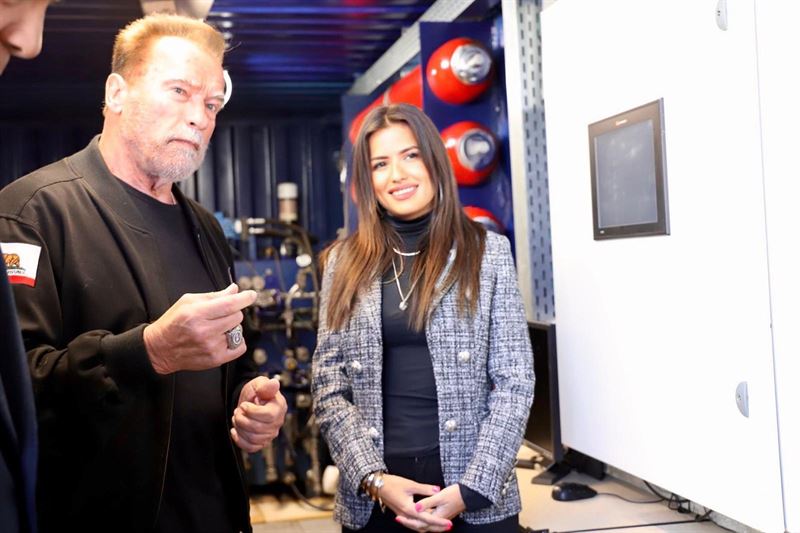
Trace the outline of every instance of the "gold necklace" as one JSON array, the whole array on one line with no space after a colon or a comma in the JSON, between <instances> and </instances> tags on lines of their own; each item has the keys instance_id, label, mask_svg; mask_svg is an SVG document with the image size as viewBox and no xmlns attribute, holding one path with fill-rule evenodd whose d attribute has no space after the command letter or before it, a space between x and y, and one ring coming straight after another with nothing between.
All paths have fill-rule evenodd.
<instances>
[{"instance_id":1,"label":"gold necklace","mask_svg":"<svg viewBox=\"0 0 800 533\"><path fill-rule=\"evenodd\" d=\"M422 252L419 250L412 252L403 252L393 247L393 251L399 255L402 256L406 257L410 257L418 255Z\"/></svg>"},{"instance_id":2,"label":"gold necklace","mask_svg":"<svg viewBox=\"0 0 800 533\"><path fill-rule=\"evenodd\" d=\"M395 277L381 282L385 285L386 284L390 284L394 283L398 276L403 274L404 269L404 265L401 261L401 267L398 274L396 271Z\"/></svg>"},{"instance_id":3,"label":"gold necklace","mask_svg":"<svg viewBox=\"0 0 800 533\"><path fill-rule=\"evenodd\" d=\"M392 263L393 269L395 276L394 280L401 300L398 306L400 310L405 311L408 306L408 302L415 288L419 278L413 282L409 289L408 293L404 295L399 281L399 276L394 258L392 256Z\"/></svg>"}]
</instances>

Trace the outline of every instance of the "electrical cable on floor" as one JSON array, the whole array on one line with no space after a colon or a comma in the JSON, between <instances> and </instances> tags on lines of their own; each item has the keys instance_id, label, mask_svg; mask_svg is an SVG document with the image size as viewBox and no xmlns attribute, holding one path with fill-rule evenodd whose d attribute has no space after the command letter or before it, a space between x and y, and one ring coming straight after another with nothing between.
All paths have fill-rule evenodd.
<instances>
[{"instance_id":1,"label":"electrical cable on floor","mask_svg":"<svg viewBox=\"0 0 800 533\"><path fill-rule=\"evenodd\" d=\"M668 509L675 510L680 513L686 513L691 512L691 508L683 507L684 504L690 504L689 500L682 498L674 493L671 493L668 498L663 495L649 483L643 480L644 483L652 493L660 499L656 501L661 501L668 500ZM704 507L705 511L701 516L699 513L695 514L695 520L692 522L703 522L708 521L727 531L735 532L736 531L721 525L709 516L714 510ZM612 495L619 497L620 496L609 493L597 493Z\"/></svg>"},{"instance_id":2,"label":"electrical cable on floor","mask_svg":"<svg viewBox=\"0 0 800 533\"><path fill-rule=\"evenodd\" d=\"M714 510L704 507L705 513L702 515L697 514L697 520L700 521L703 519L707 519L713 523L718 527L722 529L736 533L736 531L727 527L721 525L716 521L712 517L711 519L710 515Z\"/></svg>"},{"instance_id":3,"label":"electrical cable on floor","mask_svg":"<svg viewBox=\"0 0 800 533\"><path fill-rule=\"evenodd\" d=\"M294 493L297 497L304 501L304 503L316 509L321 511L330 512L334 510L333 506L328 507L315 504L308 498L298 489L295 483L291 483L290 487Z\"/></svg>"},{"instance_id":4,"label":"electrical cable on floor","mask_svg":"<svg viewBox=\"0 0 800 533\"><path fill-rule=\"evenodd\" d=\"M659 497L662 501L664 500L668 500L669 498L663 495L654 488L651 484L646 481L644 481L644 483L652 493Z\"/></svg>"},{"instance_id":5,"label":"electrical cable on floor","mask_svg":"<svg viewBox=\"0 0 800 533\"><path fill-rule=\"evenodd\" d=\"M714 520L710 519L708 520L718 527L724 530L736 533L736 530L723 526Z\"/></svg>"},{"instance_id":6,"label":"electrical cable on floor","mask_svg":"<svg viewBox=\"0 0 800 533\"><path fill-rule=\"evenodd\" d=\"M710 521L710 515L712 512L712 510L705 507L702 507L705 509L705 513L701 515L698 512L696 515L696 520L709 519Z\"/></svg>"},{"instance_id":7,"label":"electrical cable on floor","mask_svg":"<svg viewBox=\"0 0 800 533\"><path fill-rule=\"evenodd\" d=\"M651 484L646 481L643 481L651 492L663 500L667 500L667 507L671 510L673 510L683 514L692 512L689 507L684 507L684 505L690 504L690 501L674 493L670 493L670 497L666 497L654 488Z\"/></svg>"},{"instance_id":8,"label":"electrical cable on floor","mask_svg":"<svg viewBox=\"0 0 800 533\"><path fill-rule=\"evenodd\" d=\"M296 496L302 500L308 505L315 509L327 512L330 512L334 510L334 506L327 507L315 504L298 489L295 482L293 482L288 484ZM279 429L279 436L283 441L293 459L297 460L297 454L293 446L283 429Z\"/></svg>"},{"instance_id":9,"label":"electrical cable on floor","mask_svg":"<svg viewBox=\"0 0 800 533\"><path fill-rule=\"evenodd\" d=\"M691 508L691 504L690 500L683 498L678 495L673 493L670 502L667 507L682 514L687 514L692 512Z\"/></svg>"},{"instance_id":10,"label":"electrical cable on floor","mask_svg":"<svg viewBox=\"0 0 800 533\"><path fill-rule=\"evenodd\" d=\"M543 533L585 533L599 531L623 529L631 529L654 526L659 526L683 524L695 523L699 522L696 520L685 520L683 521L673 521L650 523L630 525L603 527L599 528L595 527L586 529L569 530L559 531L552 531L545 529L534 530L525 526L522 530L526 533L538 532ZM704 521L711 521L709 520L701 520Z\"/></svg>"}]
</instances>

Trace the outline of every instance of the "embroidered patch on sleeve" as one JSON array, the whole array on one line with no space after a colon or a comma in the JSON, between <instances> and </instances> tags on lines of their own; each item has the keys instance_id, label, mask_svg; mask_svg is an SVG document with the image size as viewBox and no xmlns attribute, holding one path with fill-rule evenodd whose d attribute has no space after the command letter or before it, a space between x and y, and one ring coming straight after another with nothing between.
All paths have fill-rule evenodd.
<instances>
[{"instance_id":1,"label":"embroidered patch on sleeve","mask_svg":"<svg viewBox=\"0 0 800 533\"><path fill-rule=\"evenodd\" d=\"M2 253L8 277L10 283L26 285L31 287L35 286L40 254L41 252L41 246L24 243L10 243L0 242L0 250Z\"/></svg>"}]
</instances>

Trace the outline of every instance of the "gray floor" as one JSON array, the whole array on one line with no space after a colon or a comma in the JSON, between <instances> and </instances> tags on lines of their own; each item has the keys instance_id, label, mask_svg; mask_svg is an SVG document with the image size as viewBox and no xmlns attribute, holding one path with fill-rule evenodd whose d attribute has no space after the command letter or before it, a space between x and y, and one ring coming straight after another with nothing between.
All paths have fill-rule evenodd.
<instances>
[{"instance_id":1,"label":"gray floor","mask_svg":"<svg viewBox=\"0 0 800 533\"><path fill-rule=\"evenodd\" d=\"M575 472L571 473L561 481L587 484L601 494L589 499L568 502L556 501L551 497L552 486L537 485L530 482L536 472L530 470L517 469L523 504L523 509L520 515L520 524L536 530L548 529L550 533L585 531L602 531L606 533L721 533L726 531L710 522L693 522L694 514L682 514L668 508L665 503L633 504L608 494L613 494L638 501L654 500L653 494L607 475L603 481Z\"/></svg>"},{"instance_id":2,"label":"gray floor","mask_svg":"<svg viewBox=\"0 0 800 533\"><path fill-rule=\"evenodd\" d=\"M537 472L532 470L517 469L523 507L519 523L535 530L547 530L551 533L570 533L598 531L605 533L720 533L726 531L710 522L691 522L694 515L681 514L668 508L664 503L644 504L633 504L614 497L599 495L591 499L571 502L562 502L551 499L551 486L531 484L531 480ZM330 519L307 520L254 525L254 533L340 533L340 527ZM608 476L602 481L577 473L571 473L563 480L588 484L599 492L617 494L633 500L651 500L652 495L623 481Z\"/></svg>"},{"instance_id":3,"label":"gray floor","mask_svg":"<svg viewBox=\"0 0 800 533\"><path fill-rule=\"evenodd\" d=\"M253 526L253 533L340 533L342 528L331 519L315 519L309 520L268 524L258 524Z\"/></svg>"}]
</instances>

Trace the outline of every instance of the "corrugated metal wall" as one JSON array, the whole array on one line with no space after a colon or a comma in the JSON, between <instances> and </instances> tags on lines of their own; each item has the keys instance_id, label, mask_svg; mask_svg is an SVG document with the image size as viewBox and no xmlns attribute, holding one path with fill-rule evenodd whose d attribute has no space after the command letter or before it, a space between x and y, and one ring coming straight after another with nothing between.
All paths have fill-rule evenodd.
<instances>
[{"instance_id":1,"label":"corrugated metal wall","mask_svg":"<svg viewBox=\"0 0 800 533\"><path fill-rule=\"evenodd\" d=\"M221 211L228 217L255 217L277 218L277 183L287 181L297 183L299 190L300 223L323 242L335 239L336 229L342 225L342 199L339 187L337 162L341 141L341 126L338 119L298 117L271 121L221 123L217 127L203 165L194 177L183 183L184 191L212 211ZM83 148L101 126L87 122L79 125L61 126L42 124L14 123L0 124L0 187L29 172Z\"/></svg>"},{"instance_id":2,"label":"corrugated metal wall","mask_svg":"<svg viewBox=\"0 0 800 533\"><path fill-rule=\"evenodd\" d=\"M94 134L100 131L100 124L87 122L70 125L55 125L38 122L0 122L0 189L17 178L85 147Z\"/></svg>"}]
</instances>

